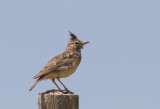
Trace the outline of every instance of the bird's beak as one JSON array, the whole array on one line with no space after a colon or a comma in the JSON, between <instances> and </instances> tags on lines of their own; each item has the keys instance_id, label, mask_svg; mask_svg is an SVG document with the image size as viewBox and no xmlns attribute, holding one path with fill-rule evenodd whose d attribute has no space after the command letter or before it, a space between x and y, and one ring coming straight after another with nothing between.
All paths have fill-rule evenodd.
<instances>
[{"instance_id":1,"label":"bird's beak","mask_svg":"<svg viewBox=\"0 0 160 109\"><path fill-rule=\"evenodd\" d=\"M90 43L87 41L85 41L81 43L84 45Z\"/></svg>"},{"instance_id":2,"label":"bird's beak","mask_svg":"<svg viewBox=\"0 0 160 109\"><path fill-rule=\"evenodd\" d=\"M82 46L83 44L82 48L82 50L84 45L90 43L88 41L84 41L83 43L82 41Z\"/></svg>"}]
</instances>

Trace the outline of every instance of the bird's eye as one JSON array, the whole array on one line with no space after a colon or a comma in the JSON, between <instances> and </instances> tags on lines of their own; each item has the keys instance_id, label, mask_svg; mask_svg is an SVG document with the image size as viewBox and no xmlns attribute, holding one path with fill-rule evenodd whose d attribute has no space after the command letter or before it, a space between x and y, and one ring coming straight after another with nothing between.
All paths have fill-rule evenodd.
<instances>
[{"instance_id":1,"label":"bird's eye","mask_svg":"<svg viewBox=\"0 0 160 109\"><path fill-rule=\"evenodd\" d=\"M75 42L75 44L78 44L78 42Z\"/></svg>"}]
</instances>

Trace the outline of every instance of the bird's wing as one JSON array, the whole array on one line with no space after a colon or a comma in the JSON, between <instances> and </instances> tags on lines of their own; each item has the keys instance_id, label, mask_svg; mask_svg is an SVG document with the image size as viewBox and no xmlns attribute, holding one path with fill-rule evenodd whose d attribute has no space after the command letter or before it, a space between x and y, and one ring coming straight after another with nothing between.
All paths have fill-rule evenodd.
<instances>
[{"instance_id":1,"label":"bird's wing","mask_svg":"<svg viewBox=\"0 0 160 109\"><path fill-rule=\"evenodd\" d=\"M56 63L60 58L62 54L59 55L54 57L47 63L47 64L38 74L33 77L35 79L44 75L45 75L50 72L54 71L56 66Z\"/></svg>"},{"instance_id":2,"label":"bird's wing","mask_svg":"<svg viewBox=\"0 0 160 109\"><path fill-rule=\"evenodd\" d=\"M37 78L48 74L52 72L52 73L54 72L58 72L66 70L69 68L72 68L79 60L80 62L80 59L73 57L77 55L71 54L73 55L66 55L66 53L62 53L62 54L57 56L53 58L52 59L52 60L48 62L48 63L38 74L33 77L33 78Z\"/></svg>"}]
</instances>

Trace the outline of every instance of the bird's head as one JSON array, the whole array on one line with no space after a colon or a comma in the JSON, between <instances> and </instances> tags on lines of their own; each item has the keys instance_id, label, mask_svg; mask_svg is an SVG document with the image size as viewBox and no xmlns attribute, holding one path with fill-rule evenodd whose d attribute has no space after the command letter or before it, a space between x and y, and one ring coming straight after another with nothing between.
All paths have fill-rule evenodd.
<instances>
[{"instance_id":1,"label":"bird's head","mask_svg":"<svg viewBox=\"0 0 160 109\"><path fill-rule=\"evenodd\" d=\"M90 43L87 41L82 41L77 38L75 34L74 34L69 31L71 37L67 47L67 50L81 50L85 44Z\"/></svg>"}]
</instances>

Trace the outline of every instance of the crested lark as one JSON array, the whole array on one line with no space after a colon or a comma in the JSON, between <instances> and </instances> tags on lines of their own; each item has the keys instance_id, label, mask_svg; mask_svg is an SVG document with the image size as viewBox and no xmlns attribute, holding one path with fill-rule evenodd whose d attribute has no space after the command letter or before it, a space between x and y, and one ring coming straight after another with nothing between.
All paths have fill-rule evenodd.
<instances>
[{"instance_id":1,"label":"crested lark","mask_svg":"<svg viewBox=\"0 0 160 109\"><path fill-rule=\"evenodd\" d=\"M69 92L69 91L66 87L60 80L60 78L64 78L69 76L74 73L78 66L79 66L81 59L81 50L85 44L89 43L88 41L84 42L78 39L75 34L74 34L70 32L70 36L71 36L70 40L66 49L63 53L52 58L47 64L38 74L33 77L35 79L37 79L37 81L33 84L29 90L31 91L35 86L38 83L43 80L47 79L51 79L53 83L57 86L57 87L61 92L61 90L57 84L56 85L55 79L56 79L60 82L67 92Z\"/></svg>"}]
</instances>

